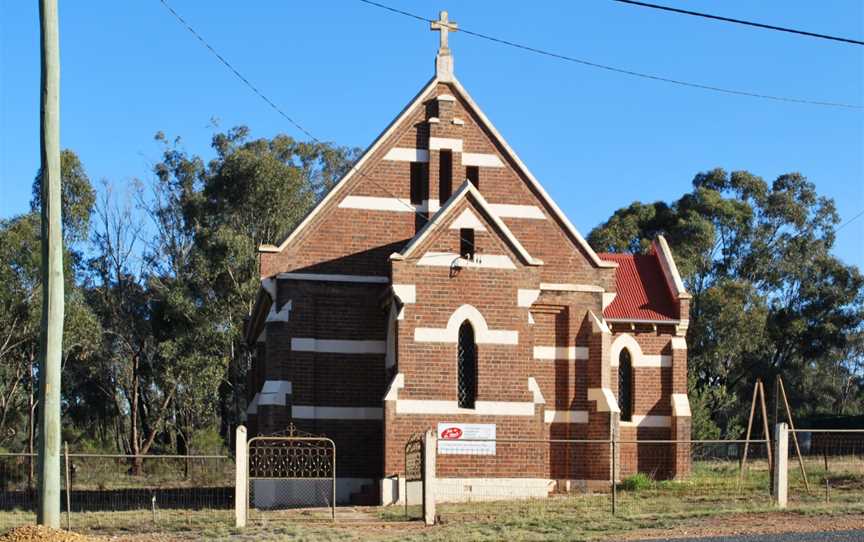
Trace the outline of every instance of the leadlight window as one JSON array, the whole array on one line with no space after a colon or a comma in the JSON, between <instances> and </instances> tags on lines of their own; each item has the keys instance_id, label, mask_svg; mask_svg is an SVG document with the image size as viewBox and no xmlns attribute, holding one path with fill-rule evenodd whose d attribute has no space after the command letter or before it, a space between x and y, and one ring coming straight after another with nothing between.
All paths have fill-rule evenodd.
<instances>
[{"instance_id":1,"label":"leadlight window","mask_svg":"<svg viewBox=\"0 0 864 542\"><path fill-rule=\"evenodd\" d=\"M477 351L474 331L470 322L466 320L459 328L458 345L458 408L475 408L477 389Z\"/></svg>"},{"instance_id":2,"label":"leadlight window","mask_svg":"<svg viewBox=\"0 0 864 542\"><path fill-rule=\"evenodd\" d=\"M619 353L618 378L618 392L619 406L621 411L620 416L620 421L632 421L633 409L633 372L631 354L626 348Z\"/></svg>"}]
</instances>

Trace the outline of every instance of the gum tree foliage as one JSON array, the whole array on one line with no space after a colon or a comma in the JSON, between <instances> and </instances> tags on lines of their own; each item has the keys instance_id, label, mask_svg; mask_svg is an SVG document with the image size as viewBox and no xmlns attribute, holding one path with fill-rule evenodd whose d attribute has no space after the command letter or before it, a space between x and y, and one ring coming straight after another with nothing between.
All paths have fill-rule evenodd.
<instances>
[{"instance_id":1,"label":"gum tree foliage","mask_svg":"<svg viewBox=\"0 0 864 542\"><path fill-rule=\"evenodd\" d=\"M239 127L213 136L214 158L208 162L183 150L178 139L169 143L162 133L155 136L165 144L162 161L155 166L156 177L147 209L157 227L156 243L148 255L156 272L151 283L162 299L159 316L165 330L184 330L162 344L168 353L189 367L187 383L180 387L175 415L184 446L188 448L194 428L205 426L205 420L221 421L223 432L239 421L244 406L244 382L250 359L242 340L242 322L250 312L260 283L256 248L262 244L279 242L348 169L358 156L357 150L296 141L287 135L278 135L271 139L251 139L247 127Z\"/></svg>"},{"instance_id":2,"label":"gum tree foliage","mask_svg":"<svg viewBox=\"0 0 864 542\"><path fill-rule=\"evenodd\" d=\"M796 415L858 413L864 411L861 357L861 333L864 320L864 279L857 267L846 265L830 254L839 220L832 200L818 195L813 184L798 173L785 174L770 183L746 171L728 172L718 169L695 175L692 191L673 202L635 203L616 211L610 219L590 232L589 241L596 250L619 252L647 252L658 233L667 236L686 286L693 296L688 334L690 387L694 413L694 436L738 435L745 423L755 378L762 377L770 396L775 375L782 375Z\"/></svg>"}]
</instances>

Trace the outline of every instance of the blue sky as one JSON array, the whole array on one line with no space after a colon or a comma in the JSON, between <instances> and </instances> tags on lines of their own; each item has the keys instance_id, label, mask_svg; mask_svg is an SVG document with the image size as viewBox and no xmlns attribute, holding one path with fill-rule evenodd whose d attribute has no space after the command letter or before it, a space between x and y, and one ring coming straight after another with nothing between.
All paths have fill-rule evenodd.
<instances>
[{"instance_id":1,"label":"blue sky","mask_svg":"<svg viewBox=\"0 0 864 542\"><path fill-rule=\"evenodd\" d=\"M864 209L864 112L772 102L673 86L579 66L501 46L458 33L451 37L457 76L583 234L632 201L672 200L688 190L694 173L712 168L746 169L769 180L785 172L800 171L812 180L821 194L834 198L844 220ZM150 175L150 165L159 158L160 146L152 138L157 131L181 137L187 150L208 156L214 117L222 129L247 124L255 136L302 135L245 88L154 0L132 2L60 2L62 146L78 151L92 179L121 183ZM355 0L255 2L201 2L170 0L171 5L258 87L320 139L365 148L432 75L438 38L423 23L369 7ZM462 27L604 64L712 85L826 101L864 104L864 48L649 10L603 0L571 2L385 1L393 6L434 18L443 7ZM27 210L32 179L38 167L39 46L37 2L0 1L0 216L7 217ZM669 5L860 39L864 36L864 4L856 0L792 1L666 0ZM835 253L845 261L864 268L864 216L839 232Z\"/></svg>"}]
</instances>

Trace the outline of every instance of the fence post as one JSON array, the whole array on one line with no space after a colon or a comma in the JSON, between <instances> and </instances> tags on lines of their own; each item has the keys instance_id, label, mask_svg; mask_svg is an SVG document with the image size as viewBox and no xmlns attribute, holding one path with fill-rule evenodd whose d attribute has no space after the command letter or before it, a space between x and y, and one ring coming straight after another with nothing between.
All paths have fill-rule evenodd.
<instances>
[{"instance_id":1,"label":"fence post","mask_svg":"<svg viewBox=\"0 0 864 542\"><path fill-rule=\"evenodd\" d=\"M71 487L70 472L69 455L68 442L64 442L64 450L66 497L66 519L67 531L71 531Z\"/></svg>"},{"instance_id":2,"label":"fence post","mask_svg":"<svg viewBox=\"0 0 864 542\"><path fill-rule=\"evenodd\" d=\"M611 448L611 484L612 506L612 514L614 517L617 513L617 487L616 480L618 472L618 467L616 453L616 440L610 440Z\"/></svg>"},{"instance_id":3,"label":"fence post","mask_svg":"<svg viewBox=\"0 0 864 542\"><path fill-rule=\"evenodd\" d=\"M773 482L774 494L774 501L778 508L786 508L788 499L788 426L786 423L778 423L775 427L775 443Z\"/></svg>"},{"instance_id":4,"label":"fence post","mask_svg":"<svg viewBox=\"0 0 864 542\"><path fill-rule=\"evenodd\" d=\"M435 490L436 474L437 442L437 432L431 429L426 432L423 442L423 509L424 521L426 525L434 525L436 516Z\"/></svg>"},{"instance_id":5,"label":"fence post","mask_svg":"<svg viewBox=\"0 0 864 542\"><path fill-rule=\"evenodd\" d=\"M241 528L246 527L248 500L248 477L247 432L246 427L242 425L238 425L236 429L235 448L235 526Z\"/></svg>"}]
</instances>

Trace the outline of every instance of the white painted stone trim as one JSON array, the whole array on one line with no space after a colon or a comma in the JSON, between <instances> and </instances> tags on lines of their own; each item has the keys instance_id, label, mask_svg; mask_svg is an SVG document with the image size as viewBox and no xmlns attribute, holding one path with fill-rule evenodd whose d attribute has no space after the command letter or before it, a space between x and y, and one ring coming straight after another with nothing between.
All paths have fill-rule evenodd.
<instances>
[{"instance_id":1,"label":"white painted stone trim","mask_svg":"<svg viewBox=\"0 0 864 542\"><path fill-rule=\"evenodd\" d=\"M421 327L415 328L414 342L437 342L456 343L458 339L458 329L466 319L473 325L476 344L489 344L514 345L518 344L518 331L512 330L490 330L480 311L471 305L465 304L455 310L448 320L446 328L427 328Z\"/></svg>"},{"instance_id":2,"label":"white painted stone trim","mask_svg":"<svg viewBox=\"0 0 864 542\"><path fill-rule=\"evenodd\" d=\"M495 204L493 203L489 205L498 217L505 218L513 218L530 219L545 220L546 216L539 207L532 205L508 204Z\"/></svg>"},{"instance_id":3,"label":"white painted stone trim","mask_svg":"<svg viewBox=\"0 0 864 542\"><path fill-rule=\"evenodd\" d=\"M643 354L638 359L638 363L633 364L634 367L644 367L667 368L672 366L672 357L668 355L651 355Z\"/></svg>"},{"instance_id":4,"label":"white painted stone trim","mask_svg":"<svg viewBox=\"0 0 864 542\"><path fill-rule=\"evenodd\" d=\"M343 420L379 420L383 419L383 409L380 407L358 407L352 406L348 407L332 406L302 405L292 405L292 417L300 419L320 419Z\"/></svg>"},{"instance_id":5,"label":"white painted stone trim","mask_svg":"<svg viewBox=\"0 0 864 542\"><path fill-rule=\"evenodd\" d=\"M610 388L590 388L587 395L589 401L595 401L596 403L598 412L604 412L621 413L615 397Z\"/></svg>"},{"instance_id":6,"label":"white painted stone trim","mask_svg":"<svg viewBox=\"0 0 864 542\"><path fill-rule=\"evenodd\" d=\"M674 350L687 350L687 345L686 338L682 337L673 337L671 340L671 348Z\"/></svg>"},{"instance_id":7,"label":"white painted stone trim","mask_svg":"<svg viewBox=\"0 0 864 542\"><path fill-rule=\"evenodd\" d=\"M598 332L611 335L611 331L602 316L598 318L593 311L589 309L588 314L592 321L592 326L595 332Z\"/></svg>"},{"instance_id":8,"label":"white painted stone trim","mask_svg":"<svg viewBox=\"0 0 864 542\"><path fill-rule=\"evenodd\" d=\"M691 417L691 411L687 394L680 394L674 393L671 395L672 411L673 417Z\"/></svg>"},{"instance_id":9,"label":"white painted stone trim","mask_svg":"<svg viewBox=\"0 0 864 542\"><path fill-rule=\"evenodd\" d=\"M476 401L474 409L459 408L458 401L436 400L423 400L397 399L396 404L396 414L403 414L461 415L493 416L533 416L535 412L535 402L482 401Z\"/></svg>"},{"instance_id":10,"label":"white painted stone trim","mask_svg":"<svg viewBox=\"0 0 864 542\"><path fill-rule=\"evenodd\" d=\"M602 310L605 310L608 306L612 304L617 295L617 292L605 292L605 291L601 294L602 302Z\"/></svg>"},{"instance_id":11,"label":"white painted stone trim","mask_svg":"<svg viewBox=\"0 0 864 542\"><path fill-rule=\"evenodd\" d=\"M538 289L517 289L517 306L522 307L531 307L540 295L541 291Z\"/></svg>"},{"instance_id":12,"label":"white painted stone trim","mask_svg":"<svg viewBox=\"0 0 864 542\"><path fill-rule=\"evenodd\" d=\"M403 198L364 196L358 196L348 195L338 205L339 208L343 208L384 211L413 213L417 210L417 206L411 203L410 199Z\"/></svg>"},{"instance_id":13,"label":"white painted stone trim","mask_svg":"<svg viewBox=\"0 0 864 542\"><path fill-rule=\"evenodd\" d=\"M398 397L399 390L404 388L404 373L397 373L394 377L389 386L386 392L384 397L384 401L396 401Z\"/></svg>"},{"instance_id":14,"label":"white painted stone trim","mask_svg":"<svg viewBox=\"0 0 864 542\"><path fill-rule=\"evenodd\" d=\"M424 254L416 263L417 266L449 267L474 268L516 270L516 265L508 255L488 254L481 254L470 260L463 258L458 254L449 252L433 252L431 251Z\"/></svg>"},{"instance_id":15,"label":"white painted stone trim","mask_svg":"<svg viewBox=\"0 0 864 542\"><path fill-rule=\"evenodd\" d=\"M277 311L275 301L271 304L269 312L265 322L288 322L290 318L290 314L293 307L292 299L283 304L282 308Z\"/></svg>"},{"instance_id":16,"label":"white painted stone trim","mask_svg":"<svg viewBox=\"0 0 864 542\"><path fill-rule=\"evenodd\" d=\"M555 488L556 482L550 479L538 478L445 478L437 477L435 484L435 502L450 502L448 503L524 499L548 499L550 491ZM411 496L413 500L418 497Z\"/></svg>"},{"instance_id":17,"label":"white painted stone trim","mask_svg":"<svg viewBox=\"0 0 864 542\"><path fill-rule=\"evenodd\" d=\"M467 208L450 224L449 229L453 230L465 228L472 229L479 231L487 231L485 226L470 209Z\"/></svg>"},{"instance_id":18,"label":"white painted stone trim","mask_svg":"<svg viewBox=\"0 0 864 542\"><path fill-rule=\"evenodd\" d=\"M577 292L600 293L606 292L602 287L593 285L566 283L540 283L540 289L548 291L568 291Z\"/></svg>"},{"instance_id":19,"label":"white painted stone trim","mask_svg":"<svg viewBox=\"0 0 864 542\"><path fill-rule=\"evenodd\" d=\"M583 424L588 423L589 415L587 411L575 410L546 410L544 413L544 419L545 423L566 423Z\"/></svg>"},{"instance_id":20,"label":"white painted stone trim","mask_svg":"<svg viewBox=\"0 0 864 542\"><path fill-rule=\"evenodd\" d=\"M648 319L620 318L607 318L606 321L612 323L639 324L668 325L677 325L681 322L678 320L670 320Z\"/></svg>"},{"instance_id":21,"label":"white painted stone trim","mask_svg":"<svg viewBox=\"0 0 864 542\"><path fill-rule=\"evenodd\" d=\"M386 341L378 340L342 340L307 338L292 338L291 343L291 347L293 351L327 353L358 354L382 354L386 353Z\"/></svg>"},{"instance_id":22,"label":"white painted stone trim","mask_svg":"<svg viewBox=\"0 0 864 542\"><path fill-rule=\"evenodd\" d=\"M414 304L416 301L416 286L412 284L393 284L392 287L394 293L400 300L404 304Z\"/></svg>"},{"instance_id":23,"label":"white painted stone trim","mask_svg":"<svg viewBox=\"0 0 864 542\"><path fill-rule=\"evenodd\" d=\"M272 302L275 303L277 294L277 282L275 278L269 277L261 280L261 284L262 288L267 292Z\"/></svg>"},{"instance_id":24,"label":"white painted stone trim","mask_svg":"<svg viewBox=\"0 0 864 542\"><path fill-rule=\"evenodd\" d=\"M427 237L440 226L448 215L456 207L456 203L470 194L474 197L479 207L487 212L491 221L496 226L522 259L529 265L543 265L542 260L533 258L502 220L492 210L483 196L472 183L466 181L459 188L446 202L446 206L436 213L417 235L408 244L401 252L390 256L391 259L404 259L410 257L416 248L420 246Z\"/></svg>"},{"instance_id":25,"label":"white painted stone trim","mask_svg":"<svg viewBox=\"0 0 864 542\"><path fill-rule=\"evenodd\" d=\"M429 151L425 149L405 148L393 147L385 155L383 159L390 161L423 162L429 162Z\"/></svg>"},{"instance_id":26,"label":"white painted stone trim","mask_svg":"<svg viewBox=\"0 0 864 542\"><path fill-rule=\"evenodd\" d=\"M461 153L463 148L463 140L455 138L433 137L429 137L429 150L450 150Z\"/></svg>"},{"instance_id":27,"label":"white painted stone trim","mask_svg":"<svg viewBox=\"0 0 864 542\"><path fill-rule=\"evenodd\" d=\"M689 299L691 296L686 291L676 265L670 248L664 236L659 235L654 243L655 252L661 264L661 267L670 289L678 299Z\"/></svg>"},{"instance_id":28,"label":"white painted stone trim","mask_svg":"<svg viewBox=\"0 0 864 542\"><path fill-rule=\"evenodd\" d=\"M260 394L256 394L258 407L267 405L274 406L283 406L287 404L287 396L292 394L292 382L283 380L266 380L261 389Z\"/></svg>"},{"instance_id":29,"label":"white painted stone trim","mask_svg":"<svg viewBox=\"0 0 864 542\"><path fill-rule=\"evenodd\" d=\"M260 397L260 393L256 393L251 400L247 406L246 414L257 414L257 408Z\"/></svg>"},{"instance_id":30,"label":"white painted stone trim","mask_svg":"<svg viewBox=\"0 0 864 542\"><path fill-rule=\"evenodd\" d=\"M665 428L671 427L671 416L649 415L633 415L631 421L621 421L620 425L624 427L642 427Z\"/></svg>"},{"instance_id":31,"label":"white painted stone trim","mask_svg":"<svg viewBox=\"0 0 864 542\"><path fill-rule=\"evenodd\" d=\"M534 404L545 404L545 399L539 386L539 385L534 377L528 377L528 389L532 392L533 396L533 400Z\"/></svg>"},{"instance_id":32,"label":"white painted stone trim","mask_svg":"<svg viewBox=\"0 0 864 542\"><path fill-rule=\"evenodd\" d=\"M571 361L580 360L587 360L589 357L589 351L588 347L583 347L569 346L565 347L557 346L535 346L533 350L533 358L539 360L567 360Z\"/></svg>"},{"instance_id":33,"label":"white painted stone trim","mask_svg":"<svg viewBox=\"0 0 864 542\"><path fill-rule=\"evenodd\" d=\"M499 168L504 167L504 164L497 155L489 153L470 153L464 152L462 155L462 166L473 166Z\"/></svg>"},{"instance_id":34,"label":"white painted stone trim","mask_svg":"<svg viewBox=\"0 0 864 542\"><path fill-rule=\"evenodd\" d=\"M453 118L451 121L452 124L461 126L465 124L464 120L460 118Z\"/></svg>"},{"instance_id":35,"label":"white painted stone trim","mask_svg":"<svg viewBox=\"0 0 864 542\"><path fill-rule=\"evenodd\" d=\"M441 95L437 95L434 99L441 101L455 102L457 100L456 99L453 95L449 94L439 94Z\"/></svg>"},{"instance_id":36,"label":"white painted stone trim","mask_svg":"<svg viewBox=\"0 0 864 542\"><path fill-rule=\"evenodd\" d=\"M280 279L289 280L303 280L312 281L335 282L369 283L384 284L389 283L390 279L385 276L350 275L336 274L299 273L292 273L280 273L276 276Z\"/></svg>"}]
</instances>

